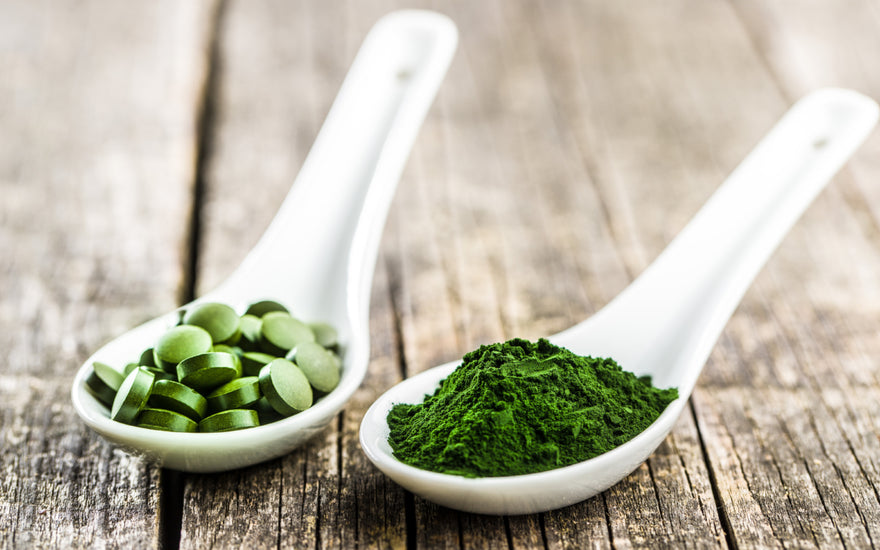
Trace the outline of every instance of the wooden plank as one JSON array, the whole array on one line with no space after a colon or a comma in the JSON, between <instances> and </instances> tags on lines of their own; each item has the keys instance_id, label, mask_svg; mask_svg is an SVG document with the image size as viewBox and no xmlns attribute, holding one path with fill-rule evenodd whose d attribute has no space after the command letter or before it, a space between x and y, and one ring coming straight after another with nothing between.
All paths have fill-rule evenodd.
<instances>
[{"instance_id":1,"label":"wooden plank","mask_svg":"<svg viewBox=\"0 0 880 550\"><path fill-rule=\"evenodd\" d=\"M648 463L604 495L564 510L526 518L484 518L453 512L408 496L366 464L355 443L358 420L373 397L400 378L457 357L478 344L520 335L534 338L563 328L599 309L656 255L782 111L787 103L730 6L682 0L661 6L642 2L637 9L600 2L540 4L455 2L437 5L459 23L462 45L400 186L383 243L383 265L374 290L374 359L367 381L337 425L307 447L242 477L234 474L189 479L185 505L183 546L196 546L216 513L201 506L233 491L250 495L268 520L261 523L243 499L231 510L259 534L243 540L228 523L210 536L216 544L255 542L310 546L457 547L594 547L773 545L863 543L874 512L871 493L877 470L870 434L877 422L868 407L838 404L854 382L872 389L873 377L835 379L827 365L810 371L814 384L798 394L777 383L798 377L806 357L819 366L836 336L844 336L854 365L866 366L864 327L834 329L810 355L797 351L840 305L820 290L808 294L822 305L809 332L786 335L786 346L771 346L780 326L766 312L803 302L775 299L803 273L804 257L793 252L767 296L751 294L719 345L695 397L696 420L689 410ZM247 5L232 2L225 34L216 128L208 172L199 286L206 290L234 267L268 222L287 189L363 33L390 2L323 6L316 3ZM860 233L851 227L824 244L857 258L862 251L838 244ZM806 407L828 376L836 384L820 394L826 406L812 412ZM835 271L834 295L839 298L854 276ZM263 193L238 194L243 181L266 182ZM866 293L874 271L870 259L859 276ZM271 487L280 468L282 488L259 494L254 487ZM849 212L836 201L825 216ZM778 399L781 413L768 408Z\"/></svg>"},{"instance_id":2,"label":"wooden plank","mask_svg":"<svg viewBox=\"0 0 880 550\"><path fill-rule=\"evenodd\" d=\"M187 477L181 546L227 545L251 547L273 545L284 547L349 547L356 542L366 547L385 548L403 548L406 544L403 491L369 465L359 448L356 436L362 414L382 389L400 380L400 370L396 360L397 345L391 305L386 291L385 270L381 262L376 272L377 290L374 294L374 345L368 378L352 399L353 405L341 416L342 430L333 425L304 447L281 459L230 473ZM340 472L340 460L347 466ZM386 322L377 327L376 320Z\"/></svg>"},{"instance_id":3,"label":"wooden plank","mask_svg":"<svg viewBox=\"0 0 880 550\"><path fill-rule=\"evenodd\" d=\"M474 102L481 92L474 80L473 68L467 63L474 50L474 32L485 20L466 13L481 8L458 3L444 6L459 26L460 38L459 52L440 91L432 114L423 128L395 201L393 224L389 224L388 234L394 243L391 277L397 281L394 299L403 344L402 357L406 377L460 357L463 353L483 343L500 340L503 333L496 282L497 271L492 261L497 254L491 234L491 203L506 204L510 201L498 196L495 173L480 190L468 187L473 150L487 148L489 174L495 157L485 133L488 126L480 110L471 113L475 117L468 123L460 124L457 109L481 109ZM507 544L506 524L502 518L473 516L447 509L415 496L411 519L416 548L504 548ZM463 154L463 148L476 147Z\"/></svg>"},{"instance_id":4,"label":"wooden plank","mask_svg":"<svg viewBox=\"0 0 880 550\"><path fill-rule=\"evenodd\" d=\"M780 336L767 350L766 367L781 386L795 389L781 400L779 420L793 444L819 500L815 505L827 517L814 537L818 545L829 539L854 547L880 544L880 464L875 451L880 425L870 413L880 387L872 359L880 345L874 325L880 305L874 282L880 268L877 255L880 199L873 181L880 138L875 132L808 215L802 228L791 236L795 244L780 251L779 269L766 279L768 311L757 311L751 324L767 327ZM818 4L803 6L785 2L771 6L753 2L735 3L736 10L747 26L757 50L773 72L783 93L792 100L819 86L851 87L876 98L880 95L880 81L868 65L865 53L878 46L876 4L855 1L829 6ZM792 483L786 486L788 493L804 491Z\"/></svg>"},{"instance_id":5,"label":"wooden plank","mask_svg":"<svg viewBox=\"0 0 880 550\"><path fill-rule=\"evenodd\" d=\"M707 109L698 103L713 99L710 93L726 82L708 83L705 76L721 72L719 58L739 66L761 67L740 47L742 35L735 26L725 33L719 22L728 19L722 8L683 2L632 10L593 4L554 21L541 44L553 44L548 38L556 25L575 26L596 39L592 47L573 48L578 53L574 73L583 82L578 97L566 97L573 87L553 87L576 115L572 119L581 157L595 179L610 218L613 234L631 273L638 273L682 225L708 194L709 187L687 186L695 181L718 181L717 151L705 149L711 145L699 123L727 116L724 109ZM605 493L611 536L616 546L711 546L725 543L692 421L686 413L671 437L637 473ZM669 32L684 13L688 13L687 32ZM680 438L689 444L670 457L670 444ZM744 52L737 58L720 52ZM689 468L680 468L683 455ZM700 36L700 32L713 33L712 37ZM704 38L707 45L694 48ZM689 488L689 478L698 482ZM669 479L680 480L668 486Z\"/></svg>"},{"instance_id":6,"label":"wooden plank","mask_svg":"<svg viewBox=\"0 0 880 550\"><path fill-rule=\"evenodd\" d=\"M219 93L206 182L199 278L199 288L207 289L227 274L256 240L289 187L321 121L364 34L385 9L380 3L337 7L306 3L298 5L230 3L221 33ZM233 513L261 532L251 540L267 543L277 539L282 545L348 547L355 542L367 546L400 547L407 543L403 492L368 465L357 445L357 429L364 410L380 392L401 378L395 313L391 304L400 307L399 296L392 296L399 282L393 280L377 287L371 321L385 329L372 331L374 352L371 373L340 421L340 429L329 429L322 439L282 460L284 486L280 495L259 493L250 487L272 483L271 474L261 475L259 466L245 479L232 474L189 478L185 495L182 546L197 546L207 539L223 545L243 542L233 525L212 516L211 507L205 508L202 502L222 499L227 492L234 491L280 504L267 521L254 521L253 509L264 510L262 499L251 507L247 498L215 513ZM261 192L243 195L236 192L243 180L259 182ZM339 20L353 19L352 28L338 28ZM381 506L369 505L379 498L374 490L385 496ZM396 259L386 257L385 264L394 265ZM376 366L385 368L375 375Z\"/></svg>"},{"instance_id":7,"label":"wooden plank","mask_svg":"<svg viewBox=\"0 0 880 550\"><path fill-rule=\"evenodd\" d=\"M755 47L765 62L772 70L785 96L792 101L814 89L827 86L852 88L876 99L880 97L880 77L874 69L871 53L880 47L879 25L876 3L869 0L848 0L828 5L818 3L805 7L796 2L735 2L733 6L747 27ZM852 208L851 212L862 225L862 230L876 239L880 222L880 191L873 183L880 156L880 136L875 132L862 147L861 152L848 164L847 169L855 178L839 178L838 187Z\"/></svg>"},{"instance_id":8,"label":"wooden plank","mask_svg":"<svg viewBox=\"0 0 880 550\"><path fill-rule=\"evenodd\" d=\"M335 4L271 2L263 3L229 2L222 19L218 57L219 68L209 156L206 167L198 284L200 292L211 288L236 266L265 229L292 183L364 35L384 10L377 4L359 6L351 27L341 25L353 8ZM398 341L384 268L380 259L372 307L373 350L369 376L339 420L304 447L283 458L239 472L185 478L181 547L200 547L206 544L295 547L363 547L402 548L407 544L402 491L369 465L358 447L357 432L362 414L380 392L402 378L397 358ZM205 502L223 502L223 506L206 506ZM253 190L242 194L243 185Z\"/></svg>"},{"instance_id":9,"label":"wooden plank","mask_svg":"<svg viewBox=\"0 0 880 550\"><path fill-rule=\"evenodd\" d=\"M267 227L288 190L318 130L321 114L329 108L333 93L326 93L341 82L339 74L314 65L312 33L320 31L309 26L310 17L285 21L289 26L271 23L286 11L282 3L256 3L226 2L220 16L215 56L216 72L212 94L202 195L200 241L198 245L197 295L209 290L231 273ZM317 455L332 435L324 436L285 457L240 471L201 476L183 475L184 490L180 542L182 549L208 545L263 547L280 545L314 548L318 534L320 476L327 461L316 463ZM335 59L332 42L328 47L328 59ZM290 8L311 9L308 2Z\"/></svg>"},{"instance_id":10,"label":"wooden plank","mask_svg":"<svg viewBox=\"0 0 880 550\"><path fill-rule=\"evenodd\" d=\"M358 432L363 415L375 399L386 389L403 379L400 364L400 344L385 258L384 251L379 259L371 302L371 362L365 380L344 412L341 433L341 500L344 519L341 523L347 527L343 547L355 544L367 548L400 549L407 547L407 529L406 510L408 501L404 491L370 464L360 448Z\"/></svg>"},{"instance_id":11,"label":"wooden plank","mask_svg":"<svg viewBox=\"0 0 880 550\"><path fill-rule=\"evenodd\" d=\"M626 248L640 244L636 235L625 236L626 228L613 221L620 218L615 197L625 186L601 180L603 173L621 171L607 165L623 159L617 154L603 156L602 145L582 142L584 136L608 131L603 115L581 114L583 108L591 109L591 99L608 94L608 101L624 81L636 75L660 78L668 69L665 57L681 45L665 33L661 42L642 44L640 38L651 32L663 33L650 27L667 22L659 8L639 10L644 16L621 16L617 9L598 3L573 5L557 10L539 9L508 19L507 26L518 40L535 32L537 66L542 68L542 74L523 79L524 83L545 81L543 95L549 97L547 112L536 114L544 119L556 119L557 155L544 151L534 157L554 166L569 166L558 180L540 180L546 194L566 197L553 205L546 242L565 243L565 227L584 227L586 218L598 227L573 238L556 254L578 256L578 251L604 250L578 268L583 278L608 281L604 289L596 284L587 287L589 301L601 307L642 265L633 263L646 255L641 250ZM605 513L598 515L593 501L550 515L546 522L548 539L554 538L555 520L564 515L587 518L597 537L609 536L615 545L628 546L668 545L723 546L725 542L693 418L686 412L670 437L657 451L649 462L604 495ZM613 108L609 105L596 108L609 117L635 117L625 121L625 127L640 130L639 123L652 124L651 120L625 113L631 106ZM591 191L578 202L572 202L571 181L581 182ZM630 65L610 71L606 59L625 59ZM636 132L626 135L627 143L640 146L642 137ZM571 220L555 218L559 212L572 208ZM594 94L585 86L608 86L603 92ZM532 176L536 180L552 171L547 169ZM572 301L572 292L555 291ZM581 52L591 52L591 60L583 60ZM595 538L589 542L598 546L606 544ZM671 160L669 170L680 170ZM517 28L514 21L529 21ZM707 24L711 24L712 13L707 15ZM531 94L533 110L537 103ZM523 151L519 156L532 158Z\"/></svg>"},{"instance_id":12,"label":"wooden plank","mask_svg":"<svg viewBox=\"0 0 880 550\"><path fill-rule=\"evenodd\" d=\"M176 306L184 282L197 135L197 119L204 80L211 19L211 2L128 4L96 2L4 2L0 8L0 190L0 242L4 267L0 272L0 340L5 356L0 384L0 547L155 547L159 545L158 504L161 490L159 469L104 442L77 420L69 400L70 384L79 365L95 348L128 328Z\"/></svg>"},{"instance_id":13,"label":"wooden plank","mask_svg":"<svg viewBox=\"0 0 880 550\"><path fill-rule=\"evenodd\" d=\"M868 518L874 518L876 492L870 482L875 465L857 461L843 430L829 419L851 416L851 411L831 408L823 399L825 387L842 393L854 386L872 396L875 382L851 369L838 369L834 354L842 350L862 365L861 350L834 344L840 341L874 349L876 337L854 320L855 335L829 320L829 314L842 319L852 304L842 296L852 293L862 303L856 310L875 317L877 303L867 283L878 259L869 240L873 235L852 222L863 217L832 190L812 209L750 292L703 376L695 398L700 437L707 447L731 542L745 546L798 545L849 545L858 547L874 543ZM741 156L783 111L786 103L742 27L717 23L737 19L728 5L680 2L641 11L608 6L601 12L586 11L575 20L601 35L607 29L602 52L586 49L584 74L593 76L585 101L584 150L591 151L593 171L607 201L611 218L622 220L614 230L635 248L625 256L633 271L662 248ZM629 479L604 495L612 502L617 493L635 503L633 512L610 518L613 535L618 523L630 524L649 511L640 491L624 492ZM824 292L798 290L798 281L825 275L833 281ZM661 21L688 21L677 33L664 33ZM606 55L624 67L600 73ZM644 486L663 452L663 447L648 463ZM624 38L631 33L643 36L638 50ZM635 546L649 539L636 531ZM656 512L643 521L652 522L663 514ZM810 260L819 249L822 262Z\"/></svg>"},{"instance_id":14,"label":"wooden plank","mask_svg":"<svg viewBox=\"0 0 880 550\"><path fill-rule=\"evenodd\" d=\"M757 330L766 335L724 368L747 371L756 385L734 392L729 388L710 384L707 391L710 395L697 409L710 418L721 416L734 437L715 440L713 434L704 437L714 462L724 463L720 456L734 453L743 464L741 476L770 528L782 541L813 545L869 546L876 540L879 507L876 488L877 457L865 452L865 440L877 438L877 420L864 424L854 432L852 418L872 408L878 393L877 381L863 382L864 375L839 360L836 348L842 344L843 354L858 354L858 350L846 347L855 338L844 323L829 322L816 314L822 311L804 295L804 288L791 285L778 286L778 270L784 272L784 262L781 267L773 266L769 270L775 277L762 278L756 285L767 305L750 309L731 329L739 341L749 342ZM846 252L859 239L840 224L811 214L809 221L825 235L837 235L836 250ZM804 280L826 277L833 269L817 263L818 268L803 274ZM807 229L791 234L796 246L822 246L810 238L802 238ZM726 495L726 479L719 478L721 498L743 500L742 495ZM877 336L861 333L858 339L875 347ZM823 210L822 206L838 201L828 200L819 203L811 213ZM877 260L870 253L862 261L865 266ZM858 285L853 283L849 289L858 296ZM784 248L779 254L784 258L788 252ZM740 516L732 515L734 526ZM847 208L840 201L836 208Z\"/></svg>"},{"instance_id":15,"label":"wooden plank","mask_svg":"<svg viewBox=\"0 0 880 550\"><path fill-rule=\"evenodd\" d=\"M611 533L609 532L604 495L598 495L583 503L557 510L553 510L543 514L544 526L544 533L548 549L579 549L590 548L596 550L605 550L611 548Z\"/></svg>"},{"instance_id":16,"label":"wooden plank","mask_svg":"<svg viewBox=\"0 0 880 550\"><path fill-rule=\"evenodd\" d=\"M291 186L338 89L355 50L344 46L345 39L337 34L328 41L330 19L316 18L312 13L317 8L314 2L261 2L254 6L233 1L225 3L220 23L216 56L217 73L212 94L211 129L206 137L208 153L204 167L205 181L200 211L202 227L198 251L197 295L211 290L237 267L265 230Z\"/></svg>"}]
</instances>

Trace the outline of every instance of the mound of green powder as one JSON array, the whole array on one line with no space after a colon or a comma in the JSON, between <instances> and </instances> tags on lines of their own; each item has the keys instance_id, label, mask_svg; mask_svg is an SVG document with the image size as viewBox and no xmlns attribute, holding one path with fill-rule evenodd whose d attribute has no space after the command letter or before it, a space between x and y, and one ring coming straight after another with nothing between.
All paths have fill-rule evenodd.
<instances>
[{"instance_id":1,"label":"mound of green powder","mask_svg":"<svg viewBox=\"0 0 880 550\"><path fill-rule=\"evenodd\" d=\"M546 471L589 459L621 445L647 428L678 395L677 388L661 389L653 387L649 377L638 377L624 370L612 359L579 356L544 339L534 343L521 339L513 339L506 342L483 346L465 355L462 363L421 405L396 404L388 414L389 443L397 460L422 469L471 477L489 477L515 475Z\"/></svg>"}]
</instances>

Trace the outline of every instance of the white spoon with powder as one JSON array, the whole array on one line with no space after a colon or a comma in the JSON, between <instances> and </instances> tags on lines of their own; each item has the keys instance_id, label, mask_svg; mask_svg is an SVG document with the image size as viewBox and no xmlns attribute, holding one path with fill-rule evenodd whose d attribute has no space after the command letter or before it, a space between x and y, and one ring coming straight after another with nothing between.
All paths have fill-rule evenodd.
<instances>
[{"instance_id":1,"label":"white spoon with powder","mask_svg":"<svg viewBox=\"0 0 880 550\"><path fill-rule=\"evenodd\" d=\"M455 362L425 371L391 388L372 405L361 423L360 442L371 462L403 487L427 499L455 509L486 514L526 514L559 508L592 497L617 483L643 463L665 438L684 408L704 364L722 330L757 273L798 218L874 127L879 114L876 102L849 90L828 89L814 92L797 103L744 160L676 238L638 278L603 309L585 321L548 339L580 355L610 357L636 375L651 375L656 387L677 387L680 395L648 428L627 443L587 461L549 471L517 476L486 478L468 478L418 469L396 460L388 443L387 413L395 403L420 403L459 363Z\"/></svg>"}]
</instances>

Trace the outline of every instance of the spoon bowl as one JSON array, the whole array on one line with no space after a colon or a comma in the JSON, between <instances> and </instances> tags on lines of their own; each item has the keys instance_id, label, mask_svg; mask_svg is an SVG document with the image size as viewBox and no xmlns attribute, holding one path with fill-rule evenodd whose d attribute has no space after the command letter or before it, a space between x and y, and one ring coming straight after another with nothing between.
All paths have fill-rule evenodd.
<instances>
[{"instance_id":1,"label":"spoon bowl","mask_svg":"<svg viewBox=\"0 0 880 550\"><path fill-rule=\"evenodd\" d=\"M655 387L678 387L679 395L647 429L625 444L592 459L553 470L525 475L485 478L470 478L421 470L396 459L388 442L387 414L395 403L421 403L459 364L454 362L422 372L391 388L369 408L360 427L360 443L370 461L404 488L449 508L484 514L527 514L556 509L590 498L617 483L638 467L659 446L680 416L714 344L751 282L793 224L874 127L879 114L876 102L850 90L827 89L812 93L795 104L740 165L660 256L624 291L591 318L549 338L551 342L577 354L612 358L635 375L651 375Z\"/></svg>"},{"instance_id":2,"label":"spoon bowl","mask_svg":"<svg viewBox=\"0 0 880 550\"><path fill-rule=\"evenodd\" d=\"M471 478L427 471L406 464L396 459L387 440L389 432L385 418L396 403L420 403L426 394L432 394L442 380L452 373L460 363L452 362L423 372L401 382L382 395L370 408L361 425L360 434L361 445L369 459L384 473L404 488L426 499L451 508L473 513L506 515L529 514L558 508L581 501L601 492L615 484L644 462L665 437L683 409L687 399L680 397L671 403L656 421L636 438L608 452L587 461L560 468L526 475L495 477Z\"/></svg>"},{"instance_id":3,"label":"spoon bowl","mask_svg":"<svg viewBox=\"0 0 880 550\"><path fill-rule=\"evenodd\" d=\"M457 29L447 17L431 12L407 9L384 16L369 32L354 61L336 99L295 182L265 234L232 275L217 288L191 303L210 301L229 303L243 313L245 305L268 298L286 305L300 320L328 322L338 329L343 366L339 385L307 410L274 423L238 431L219 433L173 433L137 427L110 420L108 409L88 393L84 382L96 360L119 368L136 359L144 349L152 347L162 333L177 322L179 310L158 317L114 339L94 353L78 370L71 393L75 410L88 426L109 440L172 469L196 472L225 471L257 463L286 454L328 425L363 381L369 358L368 313L372 278L382 229L398 181L413 142L450 63L457 41Z\"/></svg>"}]
</instances>

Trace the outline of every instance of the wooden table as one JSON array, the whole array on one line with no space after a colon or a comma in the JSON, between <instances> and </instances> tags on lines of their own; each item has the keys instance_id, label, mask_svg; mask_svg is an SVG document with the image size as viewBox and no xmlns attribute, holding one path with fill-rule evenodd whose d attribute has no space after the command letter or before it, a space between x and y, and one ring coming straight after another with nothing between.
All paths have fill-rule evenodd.
<instances>
[{"instance_id":1,"label":"wooden table","mask_svg":"<svg viewBox=\"0 0 880 550\"><path fill-rule=\"evenodd\" d=\"M875 1L800 2L793 0L474 1L414 2L450 15L461 29L460 48L402 178L384 235L372 293L372 359L366 381L332 427L289 456L250 468L212 476L168 472L104 442L75 417L68 394L75 370L94 349L126 329L201 294L226 276L256 241L286 194L366 31L383 13L413 4L394 1L63 2L8 0L0 4L0 448L0 547L330 547L353 548L868 547L880 544L880 134L875 134L811 207L752 286L715 348L683 417L655 454L629 477L600 496L564 509L532 516L486 517L446 510L403 491L369 464L356 441L359 421L372 400L403 377L458 357L482 343L550 334L588 317L620 291L651 261L794 100L818 86L847 86L880 99L880 5Z\"/></svg>"}]
</instances>

